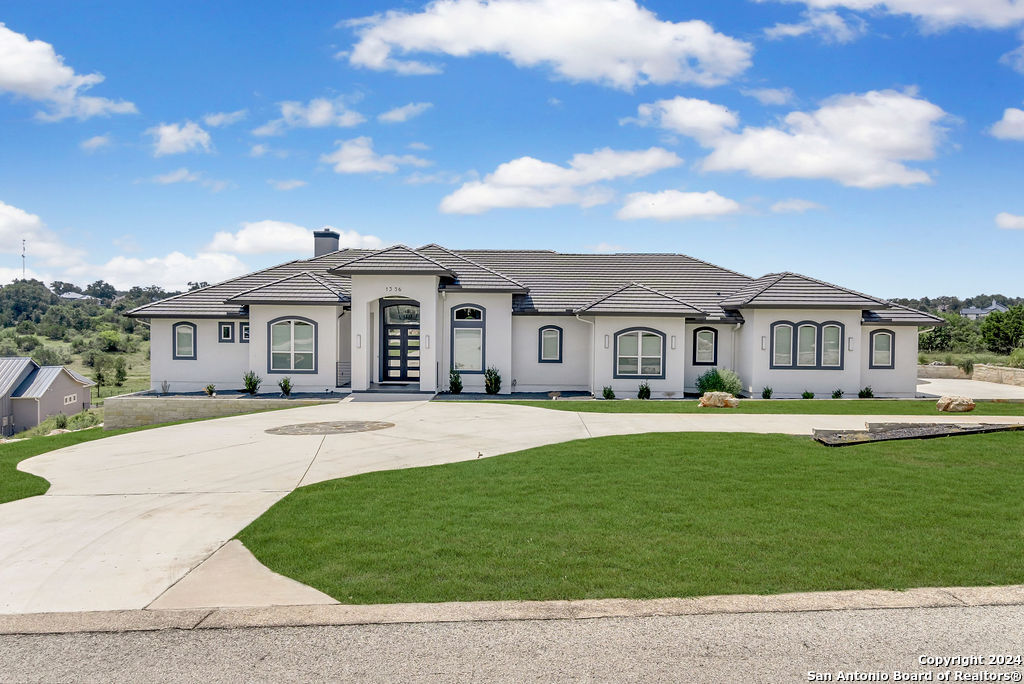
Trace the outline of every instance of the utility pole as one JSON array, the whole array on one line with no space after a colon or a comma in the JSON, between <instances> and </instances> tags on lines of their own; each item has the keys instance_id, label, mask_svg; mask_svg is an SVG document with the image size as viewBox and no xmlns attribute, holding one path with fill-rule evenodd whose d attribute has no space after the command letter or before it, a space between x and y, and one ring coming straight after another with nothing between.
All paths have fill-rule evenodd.
<instances>
[{"instance_id":1,"label":"utility pole","mask_svg":"<svg viewBox=\"0 0 1024 684\"><path fill-rule=\"evenodd\" d=\"M24 238L23 241L22 259L23 265L23 281L26 277L26 241Z\"/></svg>"}]
</instances>

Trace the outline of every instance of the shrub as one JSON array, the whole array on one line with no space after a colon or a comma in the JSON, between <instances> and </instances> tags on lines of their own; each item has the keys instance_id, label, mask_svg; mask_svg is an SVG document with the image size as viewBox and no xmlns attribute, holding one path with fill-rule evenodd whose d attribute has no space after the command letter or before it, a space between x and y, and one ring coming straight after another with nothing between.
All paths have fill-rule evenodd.
<instances>
[{"instance_id":1,"label":"shrub","mask_svg":"<svg viewBox=\"0 0 1024 684\"><path fill-rule=\"evenodd\" d=\"M738 375L733 371L726 369L711 369L699 376L696 381L696 386L700 394L711 392L726 392L735 396L739 394L742 390L742 383Z\"/></svg>"},{"instance_id":2,"label":"shrub","mask_svg":"<svg viewBox=\"0 0 1024 684\"><path fill-rule=\"evenodd\" d=\"M207 395L213 397L216 393L216 386L213 384L208 384L204 389Z\"/></svg>"},{"instance_id":3,"label":"shrub","mask_svg":"<svg viewBox=\"0 0 1024 684\"><path fill-rule=\"evenodd\" d=\"M603 398L607 400L611 400L615 399L615 394L611 386L604 386L602 390L602 394Z\"/></svg>"},{"instance_id":4,"label":"shrub","mask_svg":"<svg viewBox=\"0 0 1024 684\"><path fill-rule=\"evenodd\" d=\"M816 396L813 392L805 390L801 395L803 399L812 399Z\"/></svg>"},{"instance_id":5,"label":"shrub","mask_svg":"<svg viewBox=\"0 0 1024 684\"><path fill-rule=\"evenodd\" d=\"M449 376L449 391L453 394L460 394L463 389L463 384L460 371L456 369L451 369Z\"/></svg>"},{"instance_id":6,"label":"shrub","mask_svg":"<svg viewBox=\"0 0 1024 684\"><path fill-rule=\"evenodd\" d=\"M127 379L127 369L124 357L116 357L114 364L114 384L121 387Z\"/></svg>"},{"instance_id":7,"label":"shrub","mask_svg":"<svg viewBox=\"0 0 1024 684\"><path fill-rule=\"evenodd\" d=\"M243 377L243 384L246 392L252 395L256 395L262 383L262 379L254 371L250 370Z\"/></svg>"},{"instance_id":8,"label":"shrub","mask_svg":"<svg viewBox=\"0 0 1024 684\"><path fill-rule=\"evenodd\" d=\"M55 427L58 429L67 429L68 425L68 418L64 413L59 413L54 416L55 422Z\"/></svg>"},{"instance_id":9,"label":"shrub","mask_svg":"<svg viewBox=\"0 0 1024 684\"><path fill-rule=\"evenodd\" d=\"M1024 368L1024 348L1017 348L1012 351L1009 356L1008 365L1014 368Z\"/></svg>"},{"instance_id":10,"label":"shrub","mask_svg":"<svg viewBox=\"0 0 1024 684\"><path fill-rule=\"evenodd\" d=\"M928 362L926 357L924 353L919 353L918 358L918 365L927 365Z\"/></svg>"},{"instance_id":11,"label":"shrub","mask_svg":"<svg viewBox=\"0 0 1024 684\"><path fill-rule=\"evenodd\" d=\"M769 386L765 386L762 390L761 395L762 399L771 399L773 393L773 389Z\"/></svg>"},{"instance_id":12,"label":"shrub","mask_svg":"<svg viewBox=\"0 0 1024 684\"><path fill-rule=\"evenodd\" d=\"M832 398L835 399L840 399L843 397L844 393L842 389L836 388L838 389L833 390L832 394Z\"/></svg>"},{"instance_id":13,"label":"shrub","mask_svg":"<svg viewBox=\"0 0 1024 684\"><path fill-rule=\"evenodd\" d=\"M858 398L864 399L869 398L874 398L873 390L871 386L866 386L858 392Z\"/></svg>"},{"instance_id":14,"label":"shrub","mask_svg":"<svg viewBox=\"0 0 1024 684\"><path fill-rule=\"evenodd\" d=\"M972 375L974 367L974 363L973 359L969 358L962 358L956 365L967 375Z\"/></svg>"},{"instance_id":15,"label":"shrub","mask_svg":"<svg viewBox=\"0 0 1024 684\"><path fill-rule=\"evenodd\" d=\"M169 394L170 390L170 383L165 380L161 382L161 394Z\"/></svg>"},{"instance_id":16,"label":"shrub","mask_svg":"<svg viewBox=\"0 0 1024 684\"><path fill-rule=\"evenodd\" d=\"M281 391L284 396L290 396L292 389L292 383L290 377L286 376L279 381L278 385Z\"/></svg>"},{"instance_id":17,"label":"shrub","mask_svg":"<svg viewBox=\"0 0 1024 684\"><path fill-rule=\"evenodd\" d=\"M943 359L943 363L948 366L952 366L956 364L952 354L946 354Z\"/></svg>"},{"instance_id":18,"label":"shrub","mask_svg":"<svg viewBox=\"0 0 1024 684\"><path fill-rule=\"evenodd\" d=\"M650 399L651 395L651 391L649 383L646 380L639 385L637 395L638 399L645 400Z\"/></svg>"},{"instance_id":19,"label":"shrub","mask_svg":"<svg viewBox=\"0 0 1024 684\"><path fill-rule=\"evenodd\" d=\"M485 370L484 376L485 382L485 389L486 393L491 395L498 394L501 388L501 376L497 368L492 366Z\"/></svg>"}]
</instances>

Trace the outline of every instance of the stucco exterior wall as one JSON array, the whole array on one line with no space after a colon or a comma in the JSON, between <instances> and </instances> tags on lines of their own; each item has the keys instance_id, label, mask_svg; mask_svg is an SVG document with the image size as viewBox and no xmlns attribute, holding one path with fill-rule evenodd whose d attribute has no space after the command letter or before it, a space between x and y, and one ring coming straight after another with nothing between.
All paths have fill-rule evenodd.
<instances>
[{"instance_id":1,"label":"stucco exterior wall","mask_svg":"<svg viewBox=\"0 0 1024 684\"><path fill-rule=\"evenodd\" d=\"M512 317L512 375L516 382L516 392L576 391L590 391L590 370L593 326L572 316L550 316L521 315ZM539 362L539 332L542 327L551 325L562 328L562 359L561 363Z\"/></svg>"},{"instance_id":2,"label":"stucco exterior wall","mask_svg":"<svg viewBox=\"0 0 1024 684\"><path fill-rule=\"evenodd\" d=\"M511 394L514 374L513 349L512 295L505 293L480 293L451 291L441 298L441 314L438 319L439 337L444 343L439 356L439 390L447 391L452 355L452 310L471 303L484 308L484 368L493 367L497 368L502 378L501 394ZM465 392L484 392L484 377L482 373L461 372L461 377Z\"/></svg>"},{"instance_id":3,"label":"stucco exterior wall","mask_svg":"<svg viewBox=\"0 0 1024 684\"><path fill-rule=\"evenodd\" d=\"M170 391L177 392L201 391L205 386L212 383L220 390L242 388L242 377L249 368L250 356L250 344L238 342L238 320L235 320L235 342L218 342L218 321L211 319L153 319L151 323L151 389L159 390L163 381L170 382ZM173 359L173 325L179 322L193 323L196 327L196 360Z\"/></svg>"},{"instance_id":4,"label":"stucco exterior wall","mask_svg":"<svg viewBox=\"0 0 1024 684\"><path fill-rule=\"evenodd\" d=\"M664 336L665 351L664 368L665 377L661 379L648 379L653 397L681 397L685 388L686 356L689 351L689 342L686 336L686 319L674 317L649 317L592 316L595 323L595 348L594 385L595 393L599 396L604 386L611 386L619 398L635 397L639 384L645 380L637 377L615 378L615 334L630 328L647 328L661 332Z\"/></svg>"},{"instance_id":5,"label":"stucco exterior wall","mask_svg":"<svg viewBox=\"0 0 1024 684\"><path fill-rule=\"evenodd\" d=\"M11 401L14 418L14 432L19 432L36 426L40 421L38 411L39 407L37 402L33 399L12 399Z\"/></svg>"},{"instance_id":6,"label":"stucco exterior wall","mask_svg":"<svg viewBox=\"0 0 1024 684\"><path fill-rule=\"evenodd\" d=\"M290 377L294 392L316 392L333 391L336 386L336 374L338 318L342 312L342 306L251 305L249 309L250 317L250 344L241 346L248 348L248 366L264 379L259 394L269 393L280 394L278 383L283 377ZM280 318L299 318L311 320L316 324L316 373L295 371L274 371L270 370L269 345L269 323ZM243 370L238 376L237 386L241 386Z\"/></svg>"},{"instance_id":7,"label":"stucco exterior wall","mask_svg":"<svg viewBox=\"0 0 1024 684\"><path fill-rule=\"evenodd\" d=\"M734 360L734 346L733 342L735 325L729 324L725 325L700 322L691 322L686 325L686 339L687 353L685 357L685 392L696 392L696 377L714 368L736 370L739 364L738 354ZM713 365L695 365L694 360L695 330L711 328L717 331L717 363ZM735 333L737 339L739 333Z\"/></svg>"},{"instance_id":8,"label":"stucco exterior wall","mask_svg":"<svg viewBox=\"0 0 1024 684\"><path fill-rule=\"evenodd\" d=\"M918 334L916 326L863 326L861 338L861 387L870 386L876 397L912 397L916 395L917 379ZM874 330L887 330L894 333L894 369L869 369L871 356L870 333Z\"/></svg>"}]
</instances>

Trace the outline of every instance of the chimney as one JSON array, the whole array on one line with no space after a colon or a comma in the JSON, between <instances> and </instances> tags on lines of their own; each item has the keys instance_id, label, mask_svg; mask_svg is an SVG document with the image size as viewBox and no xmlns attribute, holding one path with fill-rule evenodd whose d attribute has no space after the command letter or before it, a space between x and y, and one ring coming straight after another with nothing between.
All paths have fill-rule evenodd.
<instances>
[{"instance_id":1,"label":"chimney","mask_svg":"<svg viewBox=\"0 0 1024 684\"><path fill-rule=\"evenodd\" d=\"M329 228L325 228L313 231L314 239L314 257L318 257L339 250L339 233Z\"/></svg>"}]
</instances>

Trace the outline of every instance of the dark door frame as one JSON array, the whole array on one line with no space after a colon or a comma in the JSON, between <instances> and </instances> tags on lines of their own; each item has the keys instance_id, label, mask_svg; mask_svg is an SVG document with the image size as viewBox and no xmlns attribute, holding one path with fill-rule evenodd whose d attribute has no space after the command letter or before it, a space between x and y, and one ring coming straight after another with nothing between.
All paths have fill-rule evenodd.
<instances>
[{"instance_id":1,"label":"dark door frame","mask_svg":"<svg viewBox=\"0 0 1024 684\"><path fill-rule=\"evenodd\" d=\"M381 298L379 308L379 337L380 361L378 365L378 382L414 383L419 384L422 378L422 362L419 369L421 375L416 378L408 378L408 330L412 328L420 329L419 339L422 339L422 330L420 322L414 323L390 324L386 323L385 310L388 306L399 305L413 305L420 309L420 303L416 300L405 298L395 298L389 299ZM402 328L401 358L402 362L403 377L396 379L388 378L386 374L388 367L388 342L387 328Z\"/></svg>"}]
</instances>

